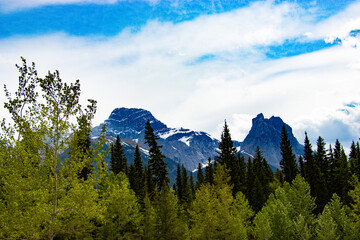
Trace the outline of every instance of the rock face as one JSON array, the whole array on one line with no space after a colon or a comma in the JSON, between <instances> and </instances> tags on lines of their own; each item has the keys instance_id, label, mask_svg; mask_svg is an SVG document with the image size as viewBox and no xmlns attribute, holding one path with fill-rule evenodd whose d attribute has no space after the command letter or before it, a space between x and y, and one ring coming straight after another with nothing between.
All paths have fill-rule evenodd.
<instances>
[{"instance_id":1,"label":"rock face","mask_svg":"<svg viewBox=\"0 0 360 240\"><path fill-rule=\"evenodd\" d=\"M194 131L182 128L170 128L158 120L147 110L131 108L117 108L112 112L107 120L105 120L106 128L106 134L115 138L118 134L121 139L126 140L130 145L133 141L133 145L138 144L142 146L147 146L144 139L145 135L145 122L149 119L155 134L161 138L158 141L159 145L162 145L162 149L163 154L177 163L182 164L189 170L192 170L197 168L199 162L206 163L208 158L212 158L215 156L218 145L218 140L213 138L208 133ZM95 137L99 136L103 125L102 124L93 129L92 136Z\"/></svg>"},{"instance_id":2,"label":"rock face","mask_svg":"<svg viewBox=\"0 0 360 240\"><path fill-rule=\"evenodd\" d=\"M263 114L259 113L252 121L252 127L249 133L242 143L241 145L241 149L253 154L256 150L257 146L259 146L262 153L268 162L270 164L280 169L280 165L279 163L281 159L280 147L281 135L282 126L285 124L289 139L293 149L293 152L297 155L303 155L303 151L304 147L300 144L294 136L291 127L282 121L281 117L274 117L274 116L269 119L265 119Z\"/></svg>"}]
</instances>

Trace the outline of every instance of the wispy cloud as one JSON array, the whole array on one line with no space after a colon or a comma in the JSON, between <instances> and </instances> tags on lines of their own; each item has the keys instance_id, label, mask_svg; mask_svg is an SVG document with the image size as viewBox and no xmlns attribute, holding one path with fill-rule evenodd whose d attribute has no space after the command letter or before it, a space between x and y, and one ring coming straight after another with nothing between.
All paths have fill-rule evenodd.
<instances>
[{"instance_id":1,"label":"wispy cloud","mask_svg":"<svg viewBox=\"0 0 360 240\"><path fill-rule=\"evenodd\" d=\"M174 127L180 126L211 132L215 137L219 137L224 118L228 120L233 138L241 141L251 127L251 118L262 112L268 117L275 115L282 117L286 122L293 126L300 143L305 129L314 129L313 133L335 135L335 131L323 128L327 120L333 119L334 125L338 121L348 126L356 126L358 108L344 117L338 117L338 110L351 101L360 102L358 91L359 87L360 67L359 49L353 44L345 44L347 39L358 40L358 35L350 36L349 31L360 28L357 13L351 9L358 9L360 4L354 4L337 16L318 22L312 13L293 3L276 4L272 1L251 3L248 7L220 14L201 16L193 20L176 23L157 21L151 21L136 31L128 28L114 37L76 37L61 33L40 36L24 37L16 37L0 40L0 76L3 81L14 88L17 75L14 64L19 62L19 56L24 56L30 61L35 61L41 73L45 74L47 69L59 69L64 79L71 80L80 79L85 97L99 100L99 109L95 122L97 124L103 121L115 107L142 107L150 110L161 120ZM341 39L342 44L304 54L300 52L289 57L270 58L266 55L269 47L282 44L287 41L300 41L304 44L316 41L324 41L332 37Z\"/></svg>"},{"instance_id":2,"label":"wispy cloud","mask_svg":"<svg viewBox=\"0 0 360 240\"><path fill-rule=\"evenodd\" d=\"M114 4L118 2L123 2L129 0L10 0L12 1L6 0L0 0L0 11L3 12L10 12L27 9L35 8L45 6L57 5L78 4ZM152 4L156 4L161 0L138 0L136 1L141 1L148 2Z\"/></svg>"}]
</instances>

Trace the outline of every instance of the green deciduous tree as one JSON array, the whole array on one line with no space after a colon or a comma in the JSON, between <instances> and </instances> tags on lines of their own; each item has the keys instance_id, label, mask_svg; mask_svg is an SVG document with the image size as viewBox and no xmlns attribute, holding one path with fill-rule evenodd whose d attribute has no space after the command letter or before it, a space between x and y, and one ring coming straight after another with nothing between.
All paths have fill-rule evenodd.
<instances>
[{"instance_id":1,"label":"green deciduous tree","mask_svg":"<svg viewBox=\"0 0 360 240\"><path fill-rule=\"evenodd\" d=\"M131 189L126 175L122 172L121 172L116 175L113 173L107 174L107 176L102 179L100 191L100 195L101 199L100 203L105 210L104 211L102 224L99 230L98 237L102 239L130 239L139 238L141 233L141 228L142 216L140 212L140 206L134 193Z\"/></svg>"},{"instance_id":2,"label":"green deciduous tree","mask_svg":"<svg viewBox=\"0 0 360 240\"><path fill-rule=\"evenodd\" d=\"M194 239L247 239L249 220L252 216L252 212L247 202L240 192L235 201L233 197L231 187L228 185L230 177L226 169L219 164L214 176L214 182L213 186L208 183L202 185L196 192L196 196L190 211L191 233L191 237Z\"/></svg>"},{"instance_id":3,"label":"green deciduous tree","mask_svg":"<svg viewBox=\"0 0 360 240\"><path fill-rule=\"evenodd\" d=\"M317 220L317 225L316 229L317 239L358 239L359 230L357 229L355 224L355 220L350 214L350 209L342 203L340 197L334 194L331 201L325 206L323 212L319 216Z\"/></svg>"},{"instance_id":4,"label":"green deciduous tree","mask_svg":"<svg viewBox=\"0 0 360 240\"><path fill-rule=\"evenodd\" d=\"M313 223L314 219L312 212L315 207L315 201L310 194L310 187L303 178L298 175L293 181L291 185L285 181L283 188L278 188L273 195L272 193L264 207L256 216L254 220L254 235L256 239L311 239L312 237L311 227Z\"/></svg>"},{"instance_id":5,"label":"green deciduous tree","mask_svg":"<svg viewBox=\"0 0 360 240\"><path fill-rule=\"evenodd\" d=\"M97 198L96 181L95 177L80 177L84 168L97 157L90 159L93 154L84 151L85 142L80 143L79 138L86 139L86 132L90 125L81 126L82 119L91 120L96 110L96 101L89 100L88 108L83 111L79 103L80 91L80 84L78 80L73 83L69 84L63 82L58 71L50 72L43 78L38 78L34 63L31 67L27 66L25 59L22 59L23 65L17 67L20 73L19 86L14 98L5 86L5 92L8 99L4 106L12 116L12 123L7 125L3 122L2 126L3 132L2 141L5 152L0 171L2 182L0 193L2 195L0 220L3 227L0 234L5 238L35 238L50 239L66 234L70 237L75 238L85 237L93 231L97 216L96 202ZM21 224L18 219L22 219Z\"/></svg>"}]
</instances>

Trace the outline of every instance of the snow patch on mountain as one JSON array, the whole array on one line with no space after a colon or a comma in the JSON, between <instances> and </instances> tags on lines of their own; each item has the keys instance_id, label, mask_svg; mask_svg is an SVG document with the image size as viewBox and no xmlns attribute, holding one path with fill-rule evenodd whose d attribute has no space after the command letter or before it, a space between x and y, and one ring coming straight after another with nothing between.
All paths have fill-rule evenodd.
<instances>
[{"instance_id":1,"label":"snow patch on mountain","mask_svg":"<svg viewBox=\"0 0 360 240\"><path fill-rule=\"evenodd\" d=\"M184 143L189 147L190 147L190 139L193 137L189 136L191 137L185 137L185 136L181 138L178 140Z\"/></svg>"}]
</instances>

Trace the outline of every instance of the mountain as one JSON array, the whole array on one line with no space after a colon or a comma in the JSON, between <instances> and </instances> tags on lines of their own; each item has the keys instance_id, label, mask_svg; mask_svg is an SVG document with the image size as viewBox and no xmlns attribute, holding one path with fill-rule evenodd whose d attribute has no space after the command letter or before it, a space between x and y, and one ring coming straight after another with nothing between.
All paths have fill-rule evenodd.
<instances>
[{"instance_id":1,"label":"mountain","mask_svg":"<svg viewBox=\"0 0 360 240\"><path fill-rule=\"evenodd\" d=\"M103 125L106 124L106 133L113 142L118 134L126 150L130 162L132 161L134 149L137 143L142 151L144 161L147 162L148 155L147 146L144 139L145 135L145 123L149 119L155 134L161 138L157 142L162 146L161 150L166 157L166 161L168 164L170 178L174 178L177 164L183 164L187 170L191 171L197 168L199 163L206 164L209 157L212 159L217 155L216 151L218 148L219 141L206 133L182 128L171 128L157 119L147 110L135 108L117 108L113 110L108 119L98 126L93 128L92 135L95 138L99 136ZM262 113L252 120L252 127L249 133L243 142L234 141L234 147L237 147L240 154L244 155L246 159L254 154L257 146L259 146L264 156L273 169L279 168L279 163L281 159L280 148L280 139L282 127L284 123L295 155L303 155L303 147L296 139L293 134L290 126L286 124L278 117L264 118Z\"/></svg>"},{"instance_id":2,"label":"mountain","mask_svg":"<svg viewBox=\"0 0 360 240\"><path fill-rule=\"evenodd\" d=\"M162 145L162 149L163 154L176 163L184 164L185 168L189 170L192 170L197 168L199 162L206 163L208 158L214 158L219 141L208 134L204 132L200 132L182 128L168 128L165 124L158 120L147 110L134 108L116 108L112 112L107 120L102 124L94 128L92 134L93 138L99 136L103 125L106 124L106 134L111 137L115 138L118 134L121 139L129 144L134 146L138 144L146 150L145 138L145 122L149 119L155 134L161 138L158 141L159 145Z\"/></svg>"},{"instance_id":3,"label":"mountain","mask_svg":"<svg viewBox=\"0 0 360 240\"><path fill-rule=\"evenodd\" d=\"M252 127L248 134L244 140L241 145L241 149L247 152L251 153L255 153L257 146L259 146L262 153L270 165L280 168L281 153L280 152L281 133L282 127L284 124L293 150L296 156L303 155L304 151L304 147L298 141L293 134L291 127L285 123L283 121L280 117L275 117L273 116L269 119L265 119L263 114L259 113L252 121Z\"/></svg>"}]
</instances>

